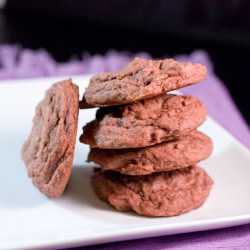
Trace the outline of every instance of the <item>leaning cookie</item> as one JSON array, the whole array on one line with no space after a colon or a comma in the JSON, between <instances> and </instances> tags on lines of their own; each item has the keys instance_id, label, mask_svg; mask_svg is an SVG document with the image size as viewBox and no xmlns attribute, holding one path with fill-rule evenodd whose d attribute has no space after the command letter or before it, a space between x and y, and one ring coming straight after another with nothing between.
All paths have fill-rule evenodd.
<instances>
[{"instance_id":1,"label":"leaning cookie","mask_svg":"<svg viewBox=\"0 0 250 250\"><path fill-rule=\"evenodd\" d=\"M50 197L56 197L62 194L68 181L71 171L76 137L78 116L79 99L78 87L71 82L71 80L66 80L55 84L49 89L47 91L43 100L37 105L32 129L28 139L23 146L22 151L22 157L26 165L29 177L31 178L34 185L43 193Z\"/></svg>"},{"instance_id":2,"label":"leaning cookie","mask_svg":"<svg viewBox=\"0 0 250 250\"><path fill-rule=\"evenodd\" d=\"M121 106L116 106L99 109L95 120L86 125L83 129L83 133L80 138L81 142L88 144L93 148L119 149L122 148L137 148L152 145L177 138L188 133L196 128L205 121L207 113L205 105L193 96L180 96L168 94L162 94L162 95L152 98Z\"/></svg>"},{"instance_id":3,"label":"leaning cookie","mask_svg":"<svg viewBox=\"0 0 250 250\"><path fill-rule=\"evenodd\" d=\"M97 169L92 178L92 183L95 192L100 199L107 202L119 211L133 211L138 214L149 216L173 216L182 214L199 207L204 203L208 196L213 183L212 179L208 175L204 170L196 166L189 167L177 170L164 172L154 173L150 175L134 176L125 175L112 171L103 171Z\"/></svg>"},{"instance_id":4,"label":"leaning cookie","mask_svg":"<svg viewBox=\"0 0 250 250\"><path fill-rule=\"evenodd\" d=\"M83 100L80 104L80 108L99 107L118 105L125 104L152 97L156 96L160 94L187 86L204 80L206 75L206 70L205 66L198 64L193 64L189 62L186 63L178 62L172 59L158 60L147 60L140 58L136 58L123 68L115 72L107 72L101 73L91 78L89 85L86 89Z\"/></svg>"},{"instance_id":5,"label":"leaning cookie","mask_svg":"<svg viewBox=\"0 0 250 250\"><path fill-rule=\"evenodd\" d=\"M181 137L177 140L162 143L147 147L135 149L100 149L96 148L91 150L88 157L88 161L92 161L100 165L103 170L112 170L117 171L123 174L132 175L144 175L156 172L166 171L191 166L189 165L194 165L210 156L213 147L211 139L204 134L195 130L189 134Z\"/></svg>"}]
</instances>

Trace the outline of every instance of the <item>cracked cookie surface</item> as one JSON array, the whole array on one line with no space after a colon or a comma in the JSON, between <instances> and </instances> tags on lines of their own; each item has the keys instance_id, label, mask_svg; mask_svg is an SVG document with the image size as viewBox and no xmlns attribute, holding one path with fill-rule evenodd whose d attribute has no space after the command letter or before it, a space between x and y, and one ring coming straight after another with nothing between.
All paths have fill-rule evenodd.
<instances>
[{"instance_id":1,"label":"cracked cookie surface","mask_svg":"<svg viewBox=\"0 0 250 250\"><path fill-rule=\"evenodd\" d=\"M100 199L107 202L119 211L133 211L138 214L149 216L173 216L182 214L199 207L204 203L208 196L213 183L212 179L209 176L202 168L195 166L185 168L172 171L154 173L149 175L135 176L124 175L113 171L105 171L98 169L96 169L92 177L92 183L95 192Z\"/></svg>"},{"instance_id":2,"label":"cracked cookie surface","mask_svg":"<svg viewBox=\"0 0 250 250\"><path fill-rule=\"evenodd\" d=\"M54 84L46 92L44 99L37 105L35 115L33 119L33 126L27 141L24 144L22 150L22 157L25 163L29 176L32 180L33 184L43 193L50 197L56 197L62 194L68 181L72 166L77 128L79 103L78 98L79 98L78 87L71 82L71 80L66 80L61 82Z\"/></svg>"},{"instance_id":3,"label":"cracked cookie surface","mask_svg":"<svg viewBox=\"0 0 250 250\"><path fill-rule=\"evenodd\" d=\"M178 139L147 147L135 149L100 149L96 148L91 150L88 157L88 161L92 161L100 165L103 170L110 170L117 171L123 174L132 175L143 175L150 174L154 172L168 171L170 170L177 169L194 165L210 156L213 147L211 139L204 134L195 130L185 136L183 136Z\"/></svg>"},{"instance_id":4,"label":"cracked cookie surface","mask_svg":"<svg viewBox=\"0 0 250 250\"><path fill-rule=\"evenodd\" d=\"M86 89L82 102L80 104L80 108L96 107L100 107L125 104L152 97L159 95L163 93L181 88L204 80L206 75L206 70L205 66L198 64L193 64L189 62L184 63L176 61L172 59L158 60L147 60L140 58L136 58L130 62L123 68L115 72L107 72L101 73L91 78L89 85Z\"/></svg>"},{"instance_id":5,"label":"cracked cookie surface","mask_svg":"<svg viewBox=\"0 0 250 250\"><path fill-rule=\"evenodd\" d=\"M101 108L97 111L96 118L95 120L87 124L83 129L83 133L80 138L81 142L88 144L93 148L121 149L122 148L137 148L144 147L171 140L186 134L195 129L205 121L207 113L205 105L196 98L192 96L180 96L169 94L163 94L156 97L143 100L134 103L121 106L116 106Z\"/></svg>"}]
</instances>

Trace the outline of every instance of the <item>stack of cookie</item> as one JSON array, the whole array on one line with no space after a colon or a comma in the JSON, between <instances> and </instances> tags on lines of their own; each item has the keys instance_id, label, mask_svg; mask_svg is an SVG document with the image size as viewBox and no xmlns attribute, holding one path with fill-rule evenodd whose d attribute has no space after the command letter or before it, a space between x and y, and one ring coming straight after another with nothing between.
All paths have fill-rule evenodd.
<instances>
[{"instance_id":1,"label":"stack of cookie","mask_svg":"<svg viewBox=\"0 0 250 250\"><path fill-rule=\"evenodd\" d=\"M204 80L206 73L205 67L199 64L181 63L171 59L153 61L136 58L119 71L112 73L102 73L92 78L80 104L80 108L93 107L100 107L96 114L96 119L85 126L79 141L90 145L91 149L87 160L100 164L100 168L95 170L92 180L93 187L98 197L107 202L120 211L133 211L139 214L149 216L171 216L181 214L201 206L207 198L213 182L204 170L195 165L210 155L212 151L212 143L209 137L195 129L205 121L207 113L204 104L194 97L168 94L165 93Z\"/></svg>"}]
</instances>

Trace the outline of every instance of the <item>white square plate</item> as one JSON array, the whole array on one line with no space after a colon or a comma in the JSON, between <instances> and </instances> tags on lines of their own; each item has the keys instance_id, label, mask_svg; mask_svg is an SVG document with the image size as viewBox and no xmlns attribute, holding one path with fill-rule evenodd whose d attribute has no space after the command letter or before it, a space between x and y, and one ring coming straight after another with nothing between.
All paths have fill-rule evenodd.
<instances>
[{"instance_id":1,"label":"white square plate","mask_svg":"<svg viewBox=\"0 0 250 250\"><path fill-rule=\"evenodd\" d=\"M53 83L63 78L52 78L8 81L0 83L0 221L0 248L4 249L15 248L31 249L38 248L59 248L93 244L123 240L188 232L226 227L250 222L250 152L214 121L210 117L200 129L213 138L214 148L212 156L207 160L202 162L200 166L204 167L214 180L215 184L209 197L205 204L200 208L180 216L167 218L149 218L136 215L132 213L122 213L116 211L96 197L90 185L91 165L85 162L89 147L79 143L78 139L83 125L94 118L95 113L94 109L80 111L79 125L73 171L66 191L62 197L55 199L49 199L38 191L27 176L26 170L20 155L21 148L30 131L36 104L43 98L45 90ZM73 77L74 82L80 85L81 96L88 82L88 77Z\"/></svg>"}]
</instances>

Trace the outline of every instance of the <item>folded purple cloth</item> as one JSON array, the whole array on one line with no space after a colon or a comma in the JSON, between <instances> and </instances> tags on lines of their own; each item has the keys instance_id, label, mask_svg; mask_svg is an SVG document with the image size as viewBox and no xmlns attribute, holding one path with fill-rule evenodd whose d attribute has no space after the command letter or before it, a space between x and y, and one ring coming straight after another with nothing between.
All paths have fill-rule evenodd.
<instances>
[{"instance_id":1,"label":"folded purple cloth","mask_svg":"<svg viewBox=\"0 0 250 250\"><path fill-rule=\"evenodd\" d=\"M85 74L92 74L104 71L113 71L122 67L135 56L146 58L152 58L149 54L144 52L135 54L124 52L118 52L111 50L105 56L97 55L92 56L85 52L81 59L72 59L65 63L58 63L44 50L33 51L28 49L23 49L19 46L2 45L0 48L0 79L6 79L51 76ZM207 106L209 114L213 118L250 149L250 130L237 108L221 80L216 76L213 70L213 65L209 57L205 51L198 50L189 55L179 55L175 57L177 60L196 62L206 65L208 71L206 80L202 83L187 87L180 90L185 94L190 94L195 96L202 100ZM96 246L91 246L81 249L185 249L250 249L250 224L232 228L170 236L165 236L146 239L112 243Z\"/></svg>"},{"instance_id":2,"label":"folded purple cloth","mask_svg":"<svg viewBox=\"0 0 250 250\"><path fill-rule=\"evenodd\" d=\"M130 61L135 56L147 59L151 58L149 54L144 52L134 54L125 52L118 52L111 50L103 56L99 55L94 55L92 56L86 52L82 55L82 59L73 58L65 63L57 63L48 52L42 49L35 51L28 49L23 49L18 45L0 45L0 79L27 78L38 77L68 75L91 74L106 71L113 71L122 67Z\"/></svg>"},{"instance_id":3,"label":"folded purple cloth","mask_svg":"<svg viewBox=\"0 0 250 250\"><path fill-rule=\"evenodd\" d=\"M237 108L224 84L216 75L213 70L213 65L209 57L205 51L198 50L189 55L184 55L176 56L176 59L183 61L190 61L194 63L201 63L207 66L207 76L204 82L187 87L182 89L182 93L187 94L193 95L197 97L207 106L209 115L212 117L221 125L233 135L246 146L250 149L250 130L248 126L243 117Z\"/></svg>"},{"instance_id":4,"label":"folded purple cloth","mask_svg":"<svg viewBox=\"0 0 250 250\"><path fill-rule=\"evenodd\" d=\"M174 235L158 237L143 239L127 241L104 244L98 245L79 248L79 249L84 250L128 250L136 250L140 249L147 250L166 250L164 249L179 250L213 250L217 249L234 250L250 250L250 224L241 226L228 228L215 230L199 232Z\"/></svg>"}]
</instances>

